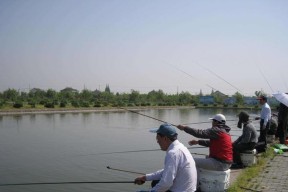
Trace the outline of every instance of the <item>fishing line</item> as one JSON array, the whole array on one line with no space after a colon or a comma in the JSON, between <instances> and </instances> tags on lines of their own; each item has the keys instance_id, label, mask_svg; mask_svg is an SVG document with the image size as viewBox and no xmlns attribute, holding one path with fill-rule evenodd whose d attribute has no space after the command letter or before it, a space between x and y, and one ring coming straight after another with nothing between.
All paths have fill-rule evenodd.
<instances>
[{"instance_id":1,"label":"fishing line","mask_svg":"<svg viewBox=\"0 0 288 192\"><path fill-rule=\"evenodd\" d=\"M0 184L0 188L2 186L18 186L22 185L20 186L27 185L51 185L68 184L91 184L108 183L134 183L134 181L90 181L92 182L86 181L87 182L83 181L84 182L79 181L81 182L48 182L32 183L12 183L4 184Z\"/></svg>"},{"instance_id":2,"label":"fishing line","mask_svg":"<svg viewBox=\"0 0 288 192\"><path fill-rule=\"evenodd\" d=\"M173 65L169 64L171 66L175 69L185 74L190 77L199 81L201 81L188 73L180 69ZM209 85L210 84L204 84L213 90L219 91L219 90Z\"/></svg>"},{"instance_id":3,"label":"fishing line","mask_svg":"<svg viewBox=\"0 0 288 192\"><path fill-rule=\"evenodd\" d=\"M263 72L261 70L259 66L258 69L260 72L262 76L270 88L272 92L273 94L274 92L268 81L265 76Z\"/></svg>"},{"instance_id":4,"label":"fishing line","mask_svg":"<svg viewBox=\"0 0 288 192\"><path fill-rule=\"evenodd\" d=\"M197 64L206 70L207 71L211 73L217 77L225 82L234 88L238 91L241 92L239 89L226 80L220 76L216 74L216 73L205 67L199 64Z\"/></svg>"}]
</instances>

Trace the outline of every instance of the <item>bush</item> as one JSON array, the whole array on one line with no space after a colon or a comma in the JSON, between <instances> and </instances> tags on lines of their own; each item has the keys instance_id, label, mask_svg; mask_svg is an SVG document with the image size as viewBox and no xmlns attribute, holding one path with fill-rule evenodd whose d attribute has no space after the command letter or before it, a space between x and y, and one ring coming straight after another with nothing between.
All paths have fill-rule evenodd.
<instances>
[{"instance_id":1,"label":"bush","mask_svg":"<svg viewBox=\"0 0 288 192\"><path fill-rule=\"evenodd\" d=\"M96 103L95 102L94 107L101 107L101 104L100 103Z\"/></svg>"},{"instance_id":2,"label":"bush","mask_svg":"<svg viewBox=\"0 0 288 192\"><path fill-rule=\"evenodd\" d=\"M23 103L21 102L17 102L13 104L14 109L15 108L19 108L23 107Z\"/></svg>"},{"instance_id":3,"label":"bush","mask_svg":"<svg viewBox=\"0 0 288 192\"><path fill-rule=\"evenodd\" d=\"M54 108L54 104L51 102L49 102L45 104L44 107L49 108Z\"/></svg>"},{"instance_id":4,"label":"bush","mask_svg":"<svg viewBox=\"0 0 288 192\"><path fill-rule=\"evenodd\" d=\"M86 101L84 101L80 103L80 106L83 107L90 107L89 103Z\"/></svg>"},{"instance_id":5,"label":"bush","mask_svg":"<svg viewBox=\"0 0 288 192\"><path fill-rule=\"evenodd\" d=\"M77 101L72 101L71 103L73 107L80 107L79 102Z\"/></svg>"},{"instance_id":6,"label":"bush","mask_svg":"<svg viewBox=\"0 0 288 192\"><path fill-rule=\"evenodd\" d=\"M36 102L34 101L29 101L28 104L29 105L33 108L37 107L36 106Z\"/></svg>"},{"instance_id":7,"label":"bush","mask_svg":"<svg viewBox=\"0 0 288 192\"><path fill-rule=\"evenodd\" d=\"M66 107L67 103L63 101L61 102L60 103L60 107L62 108Z\"/></svg>"}]
</instances>

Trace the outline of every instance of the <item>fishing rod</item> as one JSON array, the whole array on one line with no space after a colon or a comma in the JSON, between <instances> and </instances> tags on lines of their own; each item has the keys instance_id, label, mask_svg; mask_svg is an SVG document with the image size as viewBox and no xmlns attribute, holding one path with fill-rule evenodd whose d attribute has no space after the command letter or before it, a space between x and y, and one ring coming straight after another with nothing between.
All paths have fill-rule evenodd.
<instances>
[{"instance_id":1,"label":"fishing rod","mask_svg":"<svg viewBox=\"0 0 288 192\"><path fill-rule=\"evenodd\" d=\"M182 125L198 124L202 124L209 123L213 122L211 120L209 121L198 122L184 123ZM226 122L229 121L239 121L235 119L236 120L226 120Z\"/></svg>"},{"instance_id":2,"label":"fishing rod","mask_svg":"<svg viewBox=\"0 0 288 192\"><path fill-rule=\"evenodd\" d=\"M120 171L123 172L137 174L141 175L145 175L145 173L143 173L131 171L121 169L113 168L109 166L108 166L105 168L112 170Z\"/></svg>"},{"instance_id":3,"label":"fishing rod","mask_svg":"<svg viewBox=\"0 0 288 192\"><path fill-rule=\"evenodd\" d=\"M191 154L200 155L206 156L208 154L198 153L193 153L195 152L191 153Z\"/></svg>"},{"instance_id":4,"label":"fishing rod","mask_svg":"<svg viewBox=\"0 0 288 192\"><path fill-rule=\"evenodd\" d=\"M98 155L105 155L114 154L129 153L146 152L155 151L159 151L162 149L146 149L142 150L138 150L122 151L116 152L100 153L94 154L80 155L83 156ZM207 148L203 146L199 147L201 146L197 147L186 147L189 149L203 148Z\"/></svg>"},{"instance_id":5,"label":"fishing rod","mask_svg":"<svg viewBox=\"0 0 288 192\"><path fill-rule=\"evenodd\" d=\"M139 115L141 115L155 120L165 123L169 123L166 121L164 121L151 116L146 115L132 110L127 109L122 107L117 107L120 109L125 110L130 112L135 113ZM199 122L185 123L182 125L197 124L212 123L210 122L212 121L202 121L204 122ZM176 127L177 127L177 125L170 123L168 124L170 124ZM236 120L225 120L228 121L238 121Z\"/></svg>"},{"instance_id":6,"label":"fishing rod","mask_svg":"<svg viewBox=\"0 0 288 192\"><path fill-rule=\"evenodd\" d=\"M168 123L168 122L155 118L151 116L146 115L132 110L127 109L122 107L117 107L120 109L128 111L133 113L147 117L153 119L164 123ZM172 124L171 125L176 127L178 126L171 123L168 124Z\"/></svg>"},{"instance_id":7,"label":"fishing rod","mask_svg":"<svg viewBox=\"0 0 288 192\"><path fill-rule=\"evenodd\" d=\"M15 186L32 185L57 185L62 184L60 185L65 184L92 184L109 183L134 183L134 181L89 181L91 182L87 181L81 181L79 182L47 182L31 183L12 183L4 184L0 184L0 188L2 186Z\"/></svg>"}]
</instances>

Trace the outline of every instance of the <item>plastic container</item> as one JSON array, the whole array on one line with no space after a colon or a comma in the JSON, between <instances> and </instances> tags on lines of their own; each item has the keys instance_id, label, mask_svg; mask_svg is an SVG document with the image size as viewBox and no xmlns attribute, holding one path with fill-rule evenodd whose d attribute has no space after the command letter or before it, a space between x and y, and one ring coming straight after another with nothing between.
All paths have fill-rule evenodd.
<instances>
[{"instance_id":1,"label":"plastic container","mask_svg":"<svg viewBox=\"0 0 288 192\"><path fill-rule=\"evenodd\" d=\"M255 148L254 150L246 151L242 153L240 153L241 160L244 166L251 166L257 163L256 150Z\"/></svg>"},{"instance_id":2,"label":"plastic container","mask_svg":"<svg viewBox=\"0 0 288 192\"><path fill-rule=\"evenodd\" d=\"M230 181L230 169L229 169L226 171L213 171L199 168L198 171L198 179L200 188L202 192L222 192L229 188Z\"/></svg>"}]
</instances>

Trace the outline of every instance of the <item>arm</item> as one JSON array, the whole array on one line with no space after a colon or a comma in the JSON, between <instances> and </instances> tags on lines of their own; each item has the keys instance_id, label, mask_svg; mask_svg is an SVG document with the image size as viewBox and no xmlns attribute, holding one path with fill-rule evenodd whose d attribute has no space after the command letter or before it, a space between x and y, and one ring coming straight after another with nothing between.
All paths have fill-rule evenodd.
<instances>
[{"instance_id":1,"label":"arm","mask_svg":"<svg viewBox=\"0 0 288 192\"><path fill-rule=\"evenodd\" d=\"M193 145L197 145L197 144L207 147L211 146L210 145L210 140L192 140L187 143L192 146Z\"/></svg>"},{"instance_id":2,"label":"arm","mask_svg":"<svg viewBox=\"0 0 288 192\"><path fill-rule=\"evenodd\" d=\"M187 126L183 125L178 125L177 128L181 130L183 130L187 133L196 137L206 139L217 139L218 137L218 131L215 129L211 128L203 130L199 129L191 128Z\"/></svg>"},{"instance_id":3,"label":"arm","mask_svg":"<svg viewBox=\"0 0 288 192\"><path fill-rule=\"evenodd\" d=\"M161 178L158 184L151 189L151 191L166 191L170 189L173 184L174 179L176 178L178 167L178 162L177 158L174 153L167 153L166 157L165 158L165 164L164 169L161 173ZM145 176L150 180L150 179L154 180L156 179L152 177L154 176L148 174L148 175Z\"/></svg>"},{"instance_id":4,"label":"arm","mask_svg":"<svg viewBox=\"0 0 288 192\"><path fill-rule=\"evenodd\" d=\"M160 180L162 175L163 169L161 170L159 170L153 173L151 173L144 175L141 176L136 178L134 181L135 184L141 185L145 183L146 181L159 180Z\"/></svg>"}]
</instances>

